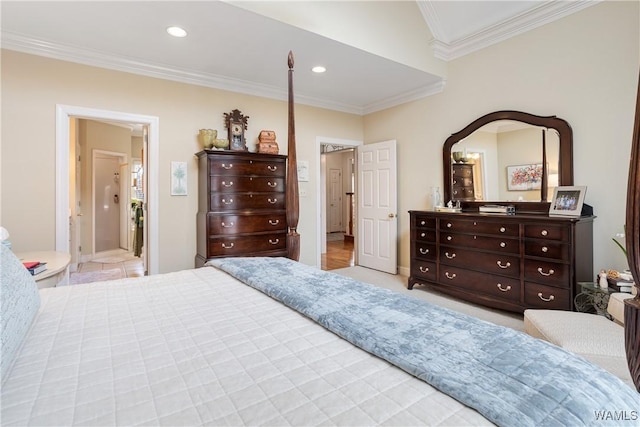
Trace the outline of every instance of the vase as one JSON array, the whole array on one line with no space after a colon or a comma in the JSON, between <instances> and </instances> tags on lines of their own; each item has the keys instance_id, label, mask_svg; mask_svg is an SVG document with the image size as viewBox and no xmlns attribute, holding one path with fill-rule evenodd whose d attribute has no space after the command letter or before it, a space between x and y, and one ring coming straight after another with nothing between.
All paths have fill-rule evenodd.
<instances>
[{"instance_id":1,"label":"vase","mask_svg":"<svg viewBox=\"0 0 640 427\"><path fill-rule=\"evenodd\" d=\"M213 146L213 142L217 137L217 130L211 129L200 129L199 132L199 139L201 144L204 149L209 149Z\"/></svg>"}]
</instances>

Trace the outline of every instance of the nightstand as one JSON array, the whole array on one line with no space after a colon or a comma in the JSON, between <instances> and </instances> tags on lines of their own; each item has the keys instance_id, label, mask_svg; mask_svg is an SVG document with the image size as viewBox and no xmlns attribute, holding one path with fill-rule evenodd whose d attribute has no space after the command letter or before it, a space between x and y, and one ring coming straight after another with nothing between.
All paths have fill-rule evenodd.
<instances>
[{"instance_id":1,"label":"nightstand","mask_svg":"<svg viewBox=\"0 0 640 427\"><path fill-rule=\"evenodd\" d=\"M70 262L70 254L62 252L50 251L35 251L31 252L23 252L14 254L19 258L21 262L32 261L46 262L47 270L33 276L39 289L64 285L68 285L69 281L69 271L68 267Z\"/></svg>"},{"instance_id":2,"label":"nightstand","mask_svg":"<svg viewBox=\"0 0 640 427\"><path fill-rule=\"evenodd\" d=\"M592 312L594 309L597 314L610 318L610 316L607 311L608 302L609 304L610 293L616 292L613 289L607 288L606 289L600 288L598 284L593 282L578 282L578 287L580 291L574 298L574 303L577 311L582 312Z\"/></svg>"}]
</instances>

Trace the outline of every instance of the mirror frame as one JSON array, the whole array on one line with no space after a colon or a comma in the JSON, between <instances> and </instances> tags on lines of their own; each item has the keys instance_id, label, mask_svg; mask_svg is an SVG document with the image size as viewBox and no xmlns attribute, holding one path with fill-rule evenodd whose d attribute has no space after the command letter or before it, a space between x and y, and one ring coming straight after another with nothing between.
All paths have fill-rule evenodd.
<instances>
[{"instance_id":1,"label":"mirror frame","mask_svg":"<svg viewBox=\"0 0 640 427\"><path fill-rule=\"evenodd\" d=\"M453 199L452 190L452 173L451 152L453 145L457 143L488 123L501 120L509 120L523 122L531 125L554 129L559 133L559 162L558 166L559 186L573 186L573 180L573 135L571 127L566 121L555 116L539 116L519 111L503 110L487 114L477 119L461 130L448 137L443 146L443 195L445 203ZM546 201L534 202L513 202L485 200L481 201L460 201L463 208L477 208L484 204L507 204L516 206L516 211L548 212L550 202ZM546 162L543 160L543 176L546 177ZM546 199L546 187L541 193L541 199Z\"/></svg>"}]
</instances>

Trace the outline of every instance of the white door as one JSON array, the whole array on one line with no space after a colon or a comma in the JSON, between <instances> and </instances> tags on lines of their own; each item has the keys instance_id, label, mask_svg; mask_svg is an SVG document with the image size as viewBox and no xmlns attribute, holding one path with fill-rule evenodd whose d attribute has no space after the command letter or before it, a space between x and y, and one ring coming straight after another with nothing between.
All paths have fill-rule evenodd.
<instances>
[{"instance_id":1,"label":"white door","mask_svg":"<svg viewBox=\"0 0 640 427\"><path fill-rule=\"evenodd\" d=\"M397 274L397 187L396 140L358 146L358 215L359 219L358 236L358 265L394 274Z\"/></svg>"},{"instance_id":2,"label":"white door","mask_svg":"<svg viewBox=\"0 0 640 427\"><path fill-rule=\"evenodd\" d=\"M93 165L94 175L94 231L95 241L94 245L96 253L120 248L120 235L119 231L120 219L120 197L119 158L111 155L99 153L95 156Z\"/></svg>"},{"instance_id":3,"label":"white door","mask_svg":"<svg viewBox=\"0 0 640 427\"><path fill-rule=\"evenodd\" d=\"M329 205L329 233L338 232L343 231L342 222L342 173L341 169L335 169L331 168L329 175L328 203Z\"/></svg>"}]
</instances>

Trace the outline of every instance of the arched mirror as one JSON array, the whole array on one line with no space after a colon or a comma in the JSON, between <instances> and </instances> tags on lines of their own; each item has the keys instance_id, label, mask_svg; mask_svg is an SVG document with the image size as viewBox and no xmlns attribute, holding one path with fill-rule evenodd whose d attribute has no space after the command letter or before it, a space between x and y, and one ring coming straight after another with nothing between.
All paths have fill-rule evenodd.
<instances>
[{"instance_id":1,"label":"arched mirror","mask_svg":"<svg viewBox=\"0 0 640 427\"><path fill-rule=\"evenodd\" d=\"M567 122L554 116L539 116L517 111L497 111L478 118L460 131L451 135L445 142L443 150L444 201L460 202L464 208L485 204L512 204L522 211L547 211L554 186L573 186L572 130Z\"/></svg>"}]
</instances>

